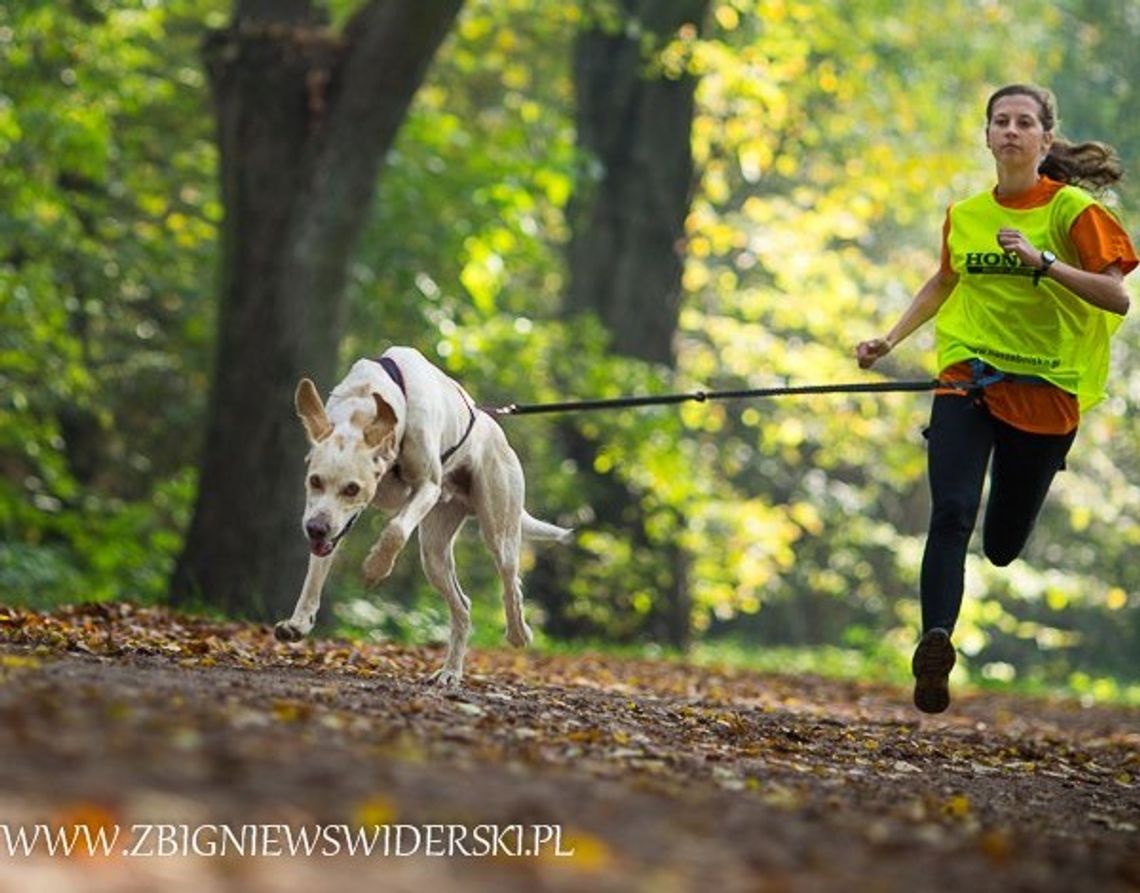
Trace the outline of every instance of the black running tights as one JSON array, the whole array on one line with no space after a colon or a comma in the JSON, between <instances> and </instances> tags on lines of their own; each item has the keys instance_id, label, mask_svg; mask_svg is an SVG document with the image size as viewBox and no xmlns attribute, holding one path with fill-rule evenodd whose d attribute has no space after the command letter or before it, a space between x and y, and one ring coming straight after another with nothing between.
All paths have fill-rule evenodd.
<instances>
[{"instance_id":1,"label":"black running tights","mask_svg":"<svg viewBox=\"0 0 1140 893\"><path fill-rule=\"evenodd\" d=\"M964 585L964 568L969 540L976 522L986 470L992 458L989 493L983 526L983 550L993 564L1004 567L1017 558L1025 545L1056 472L1061 469L1076 434L1046 435L1024 432L990 416L981 398L948 394L934 396L928 439L928 471L932 502L931 521L922 563L920 585L923 631L939 626L952 632L959 615Z\"/></svg>"}]
</instances>

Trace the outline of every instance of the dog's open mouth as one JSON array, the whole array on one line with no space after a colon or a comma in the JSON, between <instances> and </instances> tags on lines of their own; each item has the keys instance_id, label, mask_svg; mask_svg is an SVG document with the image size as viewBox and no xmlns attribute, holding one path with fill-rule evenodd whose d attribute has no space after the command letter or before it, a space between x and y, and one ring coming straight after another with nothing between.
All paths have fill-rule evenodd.
<instances>
[{"instance_id":1,"label":"dog's open mouth","mask_svg":"<svg viewBox=\"0 0 1140 893\"><path fill-rule=\"evenodd\" d=\"M327 557L333 553L340 541L353 527L360 515L359 511L348 520L343 528L336 536L329 539L314 540L310 539L309 543L311 555L318 557Z\"/></svg>"}]
</instances>

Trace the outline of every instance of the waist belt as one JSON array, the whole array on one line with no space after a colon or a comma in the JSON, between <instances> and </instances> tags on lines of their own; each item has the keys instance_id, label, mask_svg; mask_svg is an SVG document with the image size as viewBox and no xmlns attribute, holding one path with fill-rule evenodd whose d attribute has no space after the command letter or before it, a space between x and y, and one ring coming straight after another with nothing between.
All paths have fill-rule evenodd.
<instances>
[{"instance_id":1,"label":"waist belt","mask_svg":"<svg viewBox=\"0 0 1140 893\"><path fill-rule=\"evenodd\" d=\"M971 358L969 362L971 368L972 378L966 382L958 382L950 383L951 387L972 391L983 390L987 387L1000 381L1005 381L1042 386L1053 386L1051 382L1038 376L1005 372L990 365L977 358Z\"/></svg>"}]
</instances>

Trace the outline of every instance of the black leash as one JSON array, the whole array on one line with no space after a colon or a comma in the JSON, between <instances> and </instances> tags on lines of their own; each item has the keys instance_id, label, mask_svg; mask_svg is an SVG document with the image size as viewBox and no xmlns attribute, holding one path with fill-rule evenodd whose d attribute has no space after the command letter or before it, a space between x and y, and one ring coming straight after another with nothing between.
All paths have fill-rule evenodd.
<instances>
[{"instance_id":1,"label":"black leash","mask_svg":"<svg viewBox=\"0 0 1140 893\"><path fill-rule=\"evenodd\" d=\"M846 393L924 392L946 387L964 390L971 388L971 382L944 382L934 379L904 381L794 386L719 391L699 391L660 395L630 396L606 399L568 401L539 404L510 404L498 407L482 407L491 415L516 415L584 411L678 404L685 402L704 402L712 400L748 399L803 395Z\"/></svg>"}]
</instances>

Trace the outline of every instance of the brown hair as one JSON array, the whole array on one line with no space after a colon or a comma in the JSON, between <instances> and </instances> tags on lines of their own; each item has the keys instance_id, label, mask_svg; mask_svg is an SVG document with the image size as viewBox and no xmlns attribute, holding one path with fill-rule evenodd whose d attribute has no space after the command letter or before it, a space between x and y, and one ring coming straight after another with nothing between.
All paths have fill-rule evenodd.
<instances>
[{"instance_id":1,"label":"brown hair","mask_svg":"<svg viewBox=\"0 0 1140 893\"><path fill-rule=\"evenodd\" d=\"M1048 153L1039 166L1039 173L1056 180L1100 192L1118 182L1124 173L1116 151L1109 144L1093 141L1074 143L1056 136ZM1039 118L1045 131L1054 132L1057 122L1056 107L1052 94L1043 88L1022 84L1010 84L996 91L988 100L986 110L987 127L992 119L993 107L999 99L1013 95L1026 95L1036 100L1039 108Z\"/></svg>"}]
</instances>

